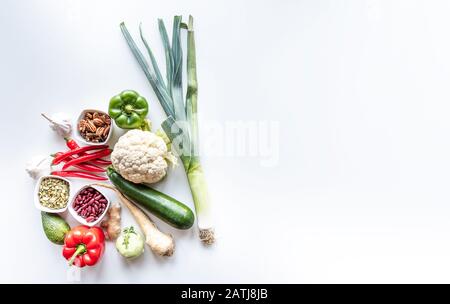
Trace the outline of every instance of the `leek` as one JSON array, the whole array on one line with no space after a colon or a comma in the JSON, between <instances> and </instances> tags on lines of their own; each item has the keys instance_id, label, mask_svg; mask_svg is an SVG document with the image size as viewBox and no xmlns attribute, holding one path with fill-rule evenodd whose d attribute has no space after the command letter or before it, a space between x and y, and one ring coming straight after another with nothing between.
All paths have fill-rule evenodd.
<instances>
[{"instance_id":1,"label":"leek","mask_svg":"<svg viewBox=\"0 0 450 304\"><path fill-rule=\"evenodd\" d=\"M181 16L174 16L172 39L171 44L163 20L158 20L159 30L164 48L166 60L166 82L162 77L159 68L148 43L143 34L142 28L140 26L140 36L150 58L151 66L137 46L123 22L120 26L125 39L151 85L163 109L168 117L162 124L163 129L175 149L179 155L186 173L193 199L197 216L197 223L201 241L206 244L213 244L215 240L213 225L211 218L210 201L206 182L199 156L197 104L198 87L196 69L196 56L193 23L193 17L189 16L189 24L183 24ZM183 56L180 35L181 29L187 29L187 84L186 103L183 97L182 72ZM176 140L179 144L174 144Z\"/></svg>"}]
</instances>

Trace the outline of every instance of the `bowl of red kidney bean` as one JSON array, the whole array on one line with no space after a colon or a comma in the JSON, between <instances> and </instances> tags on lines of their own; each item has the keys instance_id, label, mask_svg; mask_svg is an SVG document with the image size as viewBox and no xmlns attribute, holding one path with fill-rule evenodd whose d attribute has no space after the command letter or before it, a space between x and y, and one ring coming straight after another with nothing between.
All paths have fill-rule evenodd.
<instances>
[{"instance_id":1,"label":"bowl of red kidney bean","mask_svg":"<svg viewBox=\"0 0 450 304\"><path fill-rule=\"evenodd\" d=\"M100 222L106 214L109 207L110 203L109 199L98 189L94 186L88 185L83 187L74 195L71 203L69 206L69 211L76 220L82 224L89 226L93 226Z\"/></svg>"}]
</instances>

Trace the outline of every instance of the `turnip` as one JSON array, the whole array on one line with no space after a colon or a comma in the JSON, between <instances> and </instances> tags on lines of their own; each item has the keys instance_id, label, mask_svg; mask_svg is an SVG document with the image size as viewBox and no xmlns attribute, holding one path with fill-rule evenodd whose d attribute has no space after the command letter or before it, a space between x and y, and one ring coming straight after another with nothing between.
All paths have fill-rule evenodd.
<instances>
[{"instance_id":1,"label":"turnip","mask_svg":"<svg viewBox=\"0 0 450 304\"><path fill-rule=\"evenodd\" d=\"M133 226L125 228L119 236L116 241L116 248L120 254L124 257L128 259L133 259L139 257L144 251L144 238L140 233L136 232Z\"/></svg>"}]
</instances>

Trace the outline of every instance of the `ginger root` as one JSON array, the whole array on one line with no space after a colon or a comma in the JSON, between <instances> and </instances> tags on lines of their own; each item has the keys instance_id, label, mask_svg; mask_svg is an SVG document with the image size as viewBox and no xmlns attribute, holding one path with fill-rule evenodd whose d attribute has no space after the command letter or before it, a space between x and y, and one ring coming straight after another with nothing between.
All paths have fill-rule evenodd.
<instances>
[{"instance_id":1,"label":"ginger root","mask_svg":"<svg viewBox=\"0 0 450 304\"><path fill-rule=\"evenodd\" d=\"M121 208L120 204L116 202L116 203L111 204L111 206L108 211L106 218L103 222L102 220L101 226L106 232L106 237L111 240L115 240L120 235L121 231Z\"/></svg>"}]
</instances>

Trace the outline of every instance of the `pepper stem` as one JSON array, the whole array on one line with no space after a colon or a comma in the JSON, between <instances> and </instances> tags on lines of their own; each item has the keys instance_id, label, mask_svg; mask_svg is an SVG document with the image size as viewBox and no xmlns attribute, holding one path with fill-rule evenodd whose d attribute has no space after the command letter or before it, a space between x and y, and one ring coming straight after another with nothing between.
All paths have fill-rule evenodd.
<instances>
[{"instance_id":1,"label":"pepper stem","mask_svg":"<svg viewBox=\"0 0 450 304\"><path fill-rule=\"evenodd\" d=\"M132 113L133 109L133 106L130 104L128 104L124 106L124 111L128 114Z\"/></svg>"},{"instance_id":2,"label":"pepper stem","mask_svg":"<svg viewBox=\"0 0 450 304\"><path fill-rule=\"evenodd\" d=\"M72 265L78 255L83 254L86 252L86 246L83 244L79 244L75 252L72 256L68 261L69 262L69 266L73 266Z\"/></svg>"},{"instance_id":3,"label":"pepper stem","mask_svg":"<svg viewBox=\"0 0 450 304\"><path fill-rule=\"evenodd\" d=\"M150 120L146 119L145 118L140 128L143 131L151 131L151 124Z\"/></svg>"}]
</instances>

